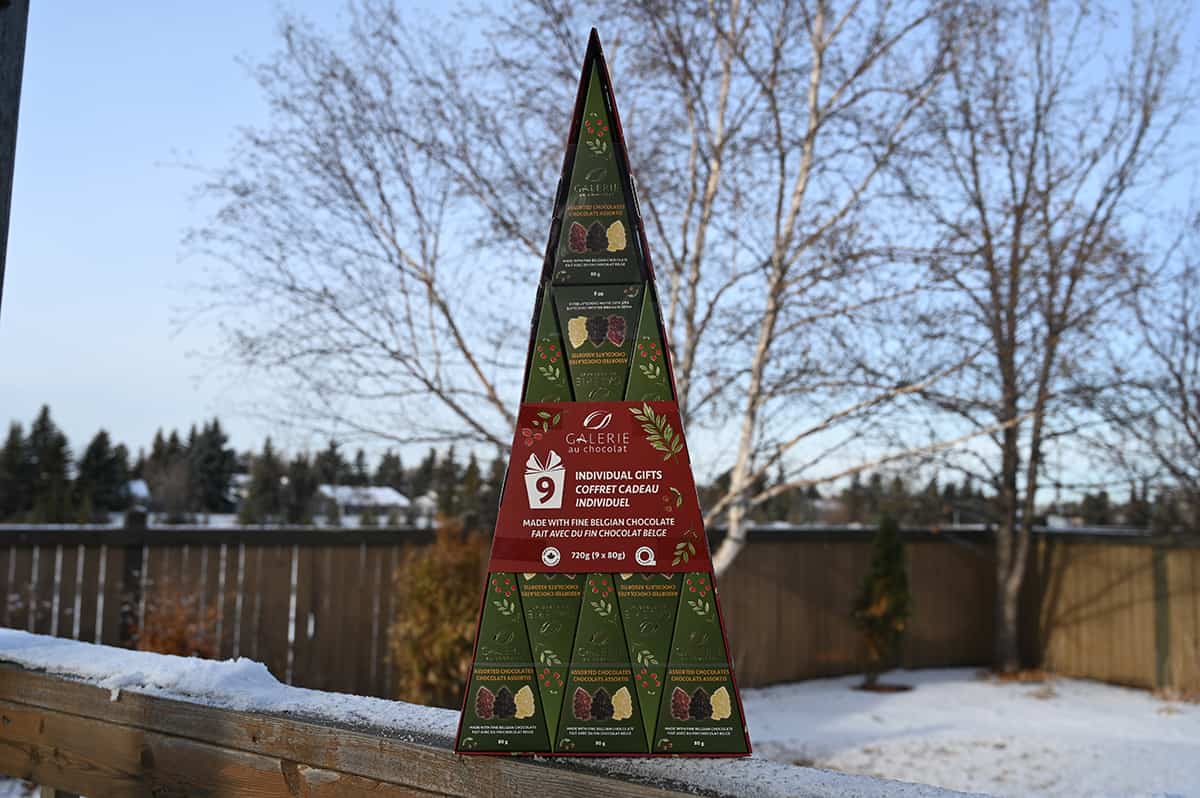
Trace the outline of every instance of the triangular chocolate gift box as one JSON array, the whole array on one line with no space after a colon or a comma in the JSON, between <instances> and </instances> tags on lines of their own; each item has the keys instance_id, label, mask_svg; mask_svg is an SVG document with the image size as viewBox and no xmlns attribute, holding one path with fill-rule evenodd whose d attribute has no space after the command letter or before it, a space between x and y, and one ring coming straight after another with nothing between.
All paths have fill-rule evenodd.
<instances>
[{"instance_id":1,"label":"triangular chocolate gift box","mask_svg":"<svg viewBox=\"0 0 1200 798\"><path fill-rule=\"evenodd\" d=\"M742 756L750 752L681 419L653 273L610 79L596 30L592 30L585 58L532 321L521 406L497 523L456 750L462 753L533 753L559 755Z\"/></svg>"}]
</instances>

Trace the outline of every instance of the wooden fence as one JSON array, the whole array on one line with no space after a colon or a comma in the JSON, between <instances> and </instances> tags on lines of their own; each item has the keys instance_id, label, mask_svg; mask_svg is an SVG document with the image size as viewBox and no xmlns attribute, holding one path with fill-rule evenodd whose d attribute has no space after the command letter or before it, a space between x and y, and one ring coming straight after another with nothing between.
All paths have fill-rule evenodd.
<instances>
[{"instance_id":1,"label":"wooden fence","mask_svg":"<svg viewBox=\"0 0 1200 798\"><path fill-rule=\"evenodd\" d=\"M153 616L175 612L203 619L217 657L246 656L263 661L283 682L312 688L393 697L392 674L386 663L388 628L397 611L390 579L406 550L432 541L429 531L115 529L30 530L0 530L0 625L114 645L129 645L138 631L153 631ZM1065 674L1200 694L1200 545L1160 540L1049 535L1039 537L1023 601L1022 642L1026 662ZM870 531L827 529L756 532L719 587L740 684L752 686L860 671L866 650L849 617L850 604L870 561ZM905 667L985 666L992 661L995 598L992 539L983 531L905 532L914 610L902 654Z\"/></svg>"},{"instance_id":2,"label":"wooden fence","mask_svg":"<svg viewBox=\"0 0 1200 798\"><path fill-rule=\"evenodd\" d=\"M406 549L431 543L429 531L261 530L210 531L201 528L134 530L77 527L70 529L0 530L0 590L6 599L0 609L0 625L34 632L117 646L131 646L139 635L154 635L192 625L193 648L219 658L244 656L264 662L281 681L311 688L391 697L391 670L386 667L388 624L396 612L391 579Z\"/></svg>"}]
</instances>

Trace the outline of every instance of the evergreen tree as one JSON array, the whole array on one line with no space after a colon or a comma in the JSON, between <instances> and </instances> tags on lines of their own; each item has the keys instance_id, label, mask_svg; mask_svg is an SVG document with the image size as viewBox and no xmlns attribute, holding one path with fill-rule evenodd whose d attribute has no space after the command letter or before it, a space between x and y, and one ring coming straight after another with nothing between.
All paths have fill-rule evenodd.
<instances>
[{"instance_id":1,"label":"evergreen tree","mask_svg":"<svg viewBox=\"0 0 1200 798\"><path fill-rule=\"evenodd\" d=\"M1086 525L1093 526L1107 525L1111 523L1111 505L1109 496L1106 491L1101 491L1095 494L1089 493L1084 495L1080 507L1080 512Z\"/></svg>"},{"instance_id":2,"label":"evergreen tree","mask_svg":"<svg viewBox=\"0 0 1200 798\"><path fill-rule=\"evenodd\" d=\"M320 484L328 484L333 485L348 484L346 480L349 474L349 467L340 451L340 445L331 438L326 449L316 455L315 466Z\"/></svg>"},{"instance_id":3,"label":"evergreen tree","mask_svg":"<svg viewBox=\"0 0 1200 798\"><path fill-rule=\"evenodd\" d=\"M286 480L283 492L284 518L289 524L311 524L317 508L318 475L315 467L307 454L298 454L290 462L287 467Z\"/></svg>"},{"instance_id":4,"label":"evergreen tree","mask_svg":"<svg viewBox=\"0 0 1200 798\"><path fill-rule=\"evenodd\" d=\"M436 466L436 453L432 447L412 475L410 482L412 493L411 498L416 498L424 495L434 487L434 474Z\"/></svg>"},{"instance_id":5,"label":"evergreen tree","mask_svg":"<svg viewBox=\"0 0 1200 798\"><path fill-rule=\"evenodd\" d=\"M434 488L437 493L438 501L438 513L447 518L458 517L461 506L459 487L460 477L460 470L455 458L455 451L452 445L446 455L437 465Z\"/></svg>"},{"instance_id":6,"label":"evergreen tree","mask_svg":"<svg viewBox=\"0 0 1200 798\"><path fill-rule=\"evenodd\" d=\"M190 470L195 507L199 512L222 513L229 512L232 506L231 497L232 478L236 467L236 454L228 445L228 438L221 427L219 420L215 418L205 425L189 447Z\"/></svg>"},{"instance_id":7,"label":"evergreen tree","mask_svg":"<svg viewBox=\"0 0 1200 798\"><path fill-rule=\"evenodd\" d=\"M1136 483L1131 483L1129 498L1123 512L1125 524L1132 526L1144 528L1150 526L1151 516L1151 508L1148 499L1148 489L1144 484L1140 492Z\"/></svg>"},{"instance_id":8,"label":"evergreen tree","mask_svg":"<svg viewBox=\"0 0 1200 798\"><path fill-rule=\"evenodd\" d=\"M125 488L128 477L127 450L122 446L112 447L108 433L102 429L94 437L85 450L79 461L75 483L75 498L80 511L79 518L83 521L100 520L105 513L124 510L127 503Z\"/></svg>"},{"instance_id":9,"label":"evergreen tree","mask_svg":"<svg viewBox=\"0 0 1200 798\"><path fill-rule=\"evenodd\" d=\"M374 476L373 484L385 487L391 487L408 497L408 483L400 455L389 449L383 455Z\"/></svg>"},{"instance_id":10,"label":"evergreen tree","mask_svg":"<svg viewBox=\"0 0 1200 798\"><path fill-rule=\"evenodd\" d=\"M881 673L895 664L911 610L911 600L903 546L896 521L886 515L882 520L873 539L871 561L854 604L852 614L855 623L865 638L870 658L868 669L864 679L864 687L874 687Z\"/></svg>"},{"instance_id":11,"label":"evergreen tree","mask_svg":"<svg viewBox=\"0 0 1200 798\"><path fill-rule=\"evenodd\" d=\"M0 453L0 521L21 520L32 508L35 469L31 453L20 424L15 422L10 425L8 436Z\"/></svg>"},{"instance_id":12,"label":"evergreen tree","mask_svg":"<svg viewBox=\"0 0 1200 798\"><path fill-rule=\"evenodd\" d=\"M350 480L347 484L358 486L367 486L371 484L370 471L365 453L363 449L359 448L356 452Z\"/></svg>"},{"instance_id":13,"label":"evergreen tree","mask_svg":"<svg viewBox=\"0 0 1200 798\"><path fill-rule=\"evenodd\" d=\"M502 454L498 454L492 460L481 492L480 507L480 529L490 535L495 529L505 476L506 462Z\"/></svg>"},{"instance_id":14,"label":"evergreen tree","mask_svg":"<svg viewBox=\"0 0 1200 798\"><path fill-rule=\"evenodd\" d=\"M460 511L464 526L468 530L475 530L479 528L482 515L483 485L482 473L475 455L473 451L469 457L467 465L462 474L459 489L461 497L460 506Z\"/></svg>"},{"instance_id":15,"label":"evergreen tree","mask_svg":"<svg viewBox=\"0 0 1200 798\"><path fill-rule=\"evenodd\" d=\"M285 473L284 466L275 451L269 436L265 441L262 453L255 459L251 468L249 485L239 517L243 524L257 524L268 523L278 520L282 515L284 507L283 480Z\"/></svg>"},{"instance_id":16,"label":"evergreen tree","mask_svg":"<svg viewBox=\"0 0 1200 798\"><path fill-rule=\"evenodd\" d=\"M49 407L44 405L30 429L28 444L33 466L32 512L34 523L63 523L71 520L70 483L68 477L68 470L71 458L67 439L51 418Z\"/></svg>"}]
</instances>

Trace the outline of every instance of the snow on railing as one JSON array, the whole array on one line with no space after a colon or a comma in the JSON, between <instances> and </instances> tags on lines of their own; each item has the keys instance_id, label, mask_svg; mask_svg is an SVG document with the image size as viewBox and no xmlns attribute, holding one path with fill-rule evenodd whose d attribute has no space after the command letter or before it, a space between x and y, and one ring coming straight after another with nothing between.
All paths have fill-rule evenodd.
<instances>
[{"instance_id":1,"label":"snow on railing","mask_svg":"<svg viewBox=\"0 0 1200 798\"><path fill-rule=\"evenodd\" d=\"M786 765L762 759L640 759L554 760L455 756L449 748L458 713L393 701L289 687L276 681L262 664L244 659L217 662L132 651L0 629L0 747L10 753L0 758L0 771L54 788L99 797L133 792L257 794L406 794L414 788L449 795L587 795L680 796L688 794L774 798L781 796L897 796L919 798L961 795L937 788Z\"/></svg>"}]
</instances>

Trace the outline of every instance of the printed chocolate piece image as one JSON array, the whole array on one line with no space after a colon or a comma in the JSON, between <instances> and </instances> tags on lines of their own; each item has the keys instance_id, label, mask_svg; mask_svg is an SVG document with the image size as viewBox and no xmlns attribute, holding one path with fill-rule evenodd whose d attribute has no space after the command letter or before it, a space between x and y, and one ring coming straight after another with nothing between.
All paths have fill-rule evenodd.
<instances>
[{"instance_id":1,"label":"printed chocolate piece image","mask_svg":"<svg viewBox=\"0 0 1200 798\"><path fill-rule=\"evenodd\" d=\"M692 695L689 707L689 715L692 720L706 720L712 717L712 705L708 694L701 688L697 688Z\"/></svg>"},{"instance_id":2,"label":"printed chocolate piece image","mask_svg":"<svg viewBox=\"0 0 1200 798\"><path fill-rule=\"evenodd\" d=\"M614 708L612 700L608 692L603 688L597 689L592 698L591 711L591 717L595 720L609 720L614 718Z\"/></svg>"},{"instance_id":3,"label":"printed chocolate piece image","mask_svg":"<svg viewBox=\"0 0 1200 798\"><path fill-rule=\"evenodd\" d=\"M607 227L607 235L608 243L607 250L610 252L617 252L625 249L627 243L625 229L623 224L619 219Z\"/></svg>"},{"instance_id":4,"label":"printed chocolate piece image","mask_svg":"<svg viewBox=\"0 0 1200 798\"><path fill-rule=\"evenodd\" d=\"M624 345L626 336L627 326L626 320L620 315L613 314L607 317L607 339L614 345L620 347Z\"/></svg>"},{"instance_id":5,"label":"printed chocolate piece image","mask_svg":"<svg viewBox=\"0 0 1200 798\"><path fill-rule=\"evenodd\" d=\"M622 687L613 694L612 702L613 708L612 720L625 720L631 718L633 714L633 709L632 696L627 687Z\"/></svg>"},{"instance_id":6,"label":"printed chocolate piece image","mask_svg":"<svg viewBox=\"0 0 1200 798\"><path fill-rule=\"evenodd\" d=\"M512 694L507 687L502 687L496 692L493 709L495 717L503 719L512 718L516 715L516 706Z\"/></svg>"},{"instance_id":7,"label":"printed chocolate piece image","mask_svg":"<svg viewBox=\"0 0 1200 798\"><path fill-rule=\"evenodd\" d=\"M577 350L588 338L588 318L585 316L578 316L571 318L568 322L568 338L572 348Z\"/></svg>"},{"instance_id":8,"label":"printed chocolate piece image","mask_svg":"<svg viewBox=\"0 0 1200 798\"><path fill-rule=\"evenodd\" d=\"M608 331L609 317L601 316L592 316L587 319L586 326L588 340L595 346L600 346L604 341Z\"/></svg>"},{"instance_id":9,"label":"printed chocolate piece image","mask_svg":"<svg viewBox=\"0 0 1200 798\"><path fill-rule=\"evenodd\" d=\"M589 226L586 233L586 247L589 252L605 252L608 248L608 237L604 225L597 221Z\"/></svg>"},{"instance_id":10,"label":"printed chocolate piece image","mask_svg":"<svg viewBox=\"0 0 1200 798\"><path fill-rule=\"evenodd\" d=\"M533 716L535 709L535 704L533 692L529 685L523 685L517 692L514 698L514 702L516 709L515 717L518 719L525 719Z\"/></svg>"},{"instance_id":11,"label":"printed chocolate piece image","mask_svg":"<svg viewBox=\"0 0 1200 798\"><path fill-rule=\"evenodd\" d=\"M569 250L574 253L583 253L587 251L588 231L579 222L573 222L569 228L568 243Z\"/></svg>"},{"instance_id":12,"label":"printed chocolate piece image","mask_svg":"<svg viewBox=\"0 0 1200 798\"><path fill-rule=\"evenodd\" d=\"M576 720L587 720L591 718L592 708L592 698L589 692L580 687L577 687L574 694L573 701L573 714Z\"/></svg>"},{"instance_id":13,"label":"printed chocolate piece image","mask_svg":"<svg viewBox=\"0 0 1200 798\"><path fill-rule=\"evenodd\" d=\"M493 718L494 714L494 705L495 697L493 693L486 687L481 686L477 692L475 707L476 715L481 719L487 720Z\"/></svg>"},{"instance_id":14,"label":"printed chocolate piece image","mask_svg":"<svg viewBox=\"0 0 1200 798\"><path fill-rule=\"evenodd\" d=\"M731 700L726 687L722 686L715 691L711 696L712 720L724 720L729 718L732 713Z\"/></svg>"},{"instance_id":15,"label":"printed chocolate piece image","mask_svg":"<svg viewBox=\"0 0 1200 798\"><path fill-rule=\"evenodd\" d=\"M690 716L690 699L687 693L680 688L676 687L672 693L671 704L671 713L673 718L677 720L687 720Z\"/></svg>"}]
</instances>

